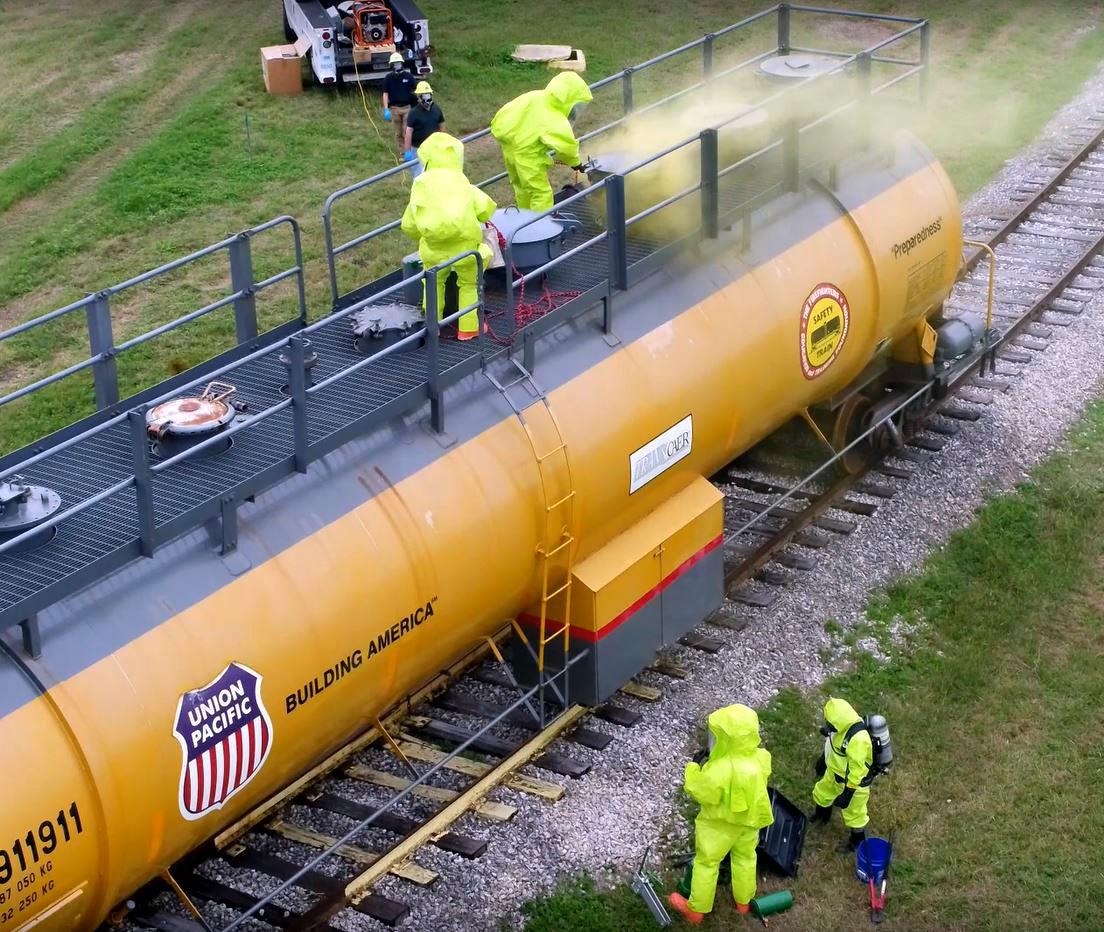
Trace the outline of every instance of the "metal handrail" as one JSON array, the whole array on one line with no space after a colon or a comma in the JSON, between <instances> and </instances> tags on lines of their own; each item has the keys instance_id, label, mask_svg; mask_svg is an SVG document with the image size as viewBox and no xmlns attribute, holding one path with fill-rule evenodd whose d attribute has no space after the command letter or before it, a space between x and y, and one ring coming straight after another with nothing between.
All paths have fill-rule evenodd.
<instances>
[{"instance_id":1,"label":"metal handrail","mask_svg":"<svg viewBox=\"0 0 1104 932\"><path fill-rule=\"evenodd\" d=\"M637 110L631 110L631 81L633 75L699 47L711 47L714 40L772 15L793 12L813 14L843 15L848 17L906 24L910 27L900 31L860 53L849 55L832 51L822 51L828 55L844 57L839 66L828 72L812 76L785 88L719 124L716 128L726 126L805 84L839 72L860 58L906 37L916 30L926 28L927 21L911 17L829 10L817 7L783 4L763 10L725 28L697 39L590 84L590 90L596 91L621 81L626 83L625 111L621 117L579 137L580 143L595 138L623 124L632 113L642 113L666 104L727 75L757 63L777 53L779 49L771 49L716 74L708 74L705 80ZM322 211L332 300L336 305L340 297L336 261L338 256L396 228L400 224L397 220L355 237L337 246L333 242L332 215L333 206L340 199L405 170L405 166L397 166L331 193L325 200ZM482 188L505 178L506 172L500 172L476 184ZM463 143L489 134L489 128L461 137ZM821 53L818 49L802 50ZM682 144L689 144L695 136ZM895 63L887 58L884 63Z\"/></svg>"},{"instance_id":2,"label":"metal handrail","mask_svg":"<svg viewBox=\"0 0 1104 932\"><path fill-rule=\"evenodd\" d=\"M298 222L289 215L282 215L114 285L88 295L84 298L0 333L1 342L60 318L83 308L91 314L98 303L103 307L107 326L110 333L110 312L107 302L112 297L224 250L230 250L260 234L286 223L291 229L295 255L295 265L258 282L252 281L218 300L120 343L115 343L112 336L109 346L97 348L93 339L93 349L88 358L49 375L0 397L0 407L24 397L88 368L114 363L114 358L120 353L138 346L220 309L244 300L252 300L253 296L293 276L297 278L300 320L306 320L305 278L302 255L301 234ZM102 381L111 382L110 388L117 394L117 381L113 372L100 379L97 371L97 402L111 396ZM248 277L252 279L252 261L248 265ZM235 277L232 258L231 263L231 278Z\"/></svg>"},{"instance_id":3,"label":"metal handrail","mask_svg":"<svg viewBox=\"0 0 1104 932\"><path fill-rule=\"evenodd\" d=\"M96 294L90 294L85 297L64 307L24 322L0 333L0 342L61 317L87 306L93 302Z\"/></svg>"},{"instance_id":4,"label":"metal handrail","mask_svg":"<svg viewBox=\"0 0 1104 932\"><path fill-rule=\"evenodd\" d=\"M430 347L428 377L424 385L430 400L433 423L437 426L441 401L436 345L440 328L475 310L480 316L480 340L478 356L485 360L482 325L486 310L481 294L476 303L439 320L436 311L436 279L457 262L474 256L482 283L482 260L477 250L470 250L428 269L424 269L312 324L305 324L294 335L243 355L183 385L167 390L134 410L111 417L89 429L0 472L0 478L15 474L61 451L130 420L136 424L140 413L144 426L144 413L149 407L203 384L257 359L288 349L292 359L302 360L303 338L321 327L327 326L420 281L428 282L427 303L433 312L426 321L425 336ZM305 409L301 407L305 399L420 340L423 332L419 331L369 358L359 361L309 388L304 385L301 375L292 375L293 397L282 401L175 456L147 467L147 473L160 473L235 434L289 409L298 412L290 437L294 442L296 468L305 469L306 464L324 454L325 442L320 440L313 445L307 443ZM622 248L617 281L607 277L606 286L626 288L626 262L623 252L625 232L630 225L700 190L705 191L707 180L713 197L714 233L708 234L704 209L702 235L715 235L717 184L721 178L781 147L784 151L792 143L784 136L722 169L715 161L716 138L711 143L714 152L711 179L705 175L707 168L704 150L698 183L627 219L623 213L609 213L610 227L518 279L508 272L509 294L513 295L514 287L543 274L597 243L617 238ZM554 212L596 194L603 189L623 192L624 177L697 141L704 144L706 133L717 133L712 126L698 135L674 144L635 163L623 174L611 176L581 191L522 225L518 230ZM0 544L0 554L6 553L43 529L53 527L133 485L138 486L140 477L135 473L18 536ZM161 271L180 267L186 260L225 248L251 234L286 222L292 226L296 247L297 267L277 274L254 286L267 286L297 274L302 294L303 276L298 226L291 217L281 217L239 236L230 238L166 266ZM143 552L151 552L162 542L157 540L153 504L147 480L143 480L147 490L138 494L139 526L149 529L138 537L143 544ZM100 292L53 313L56 317L93 303L105 293ZM116 292L148 280L159 270L152 270L116 286ZM867 50L843 60L833 73L864 57L869 60L872 53ZM881 47L927 25L921 22L877 46ZM210 306L180 318L184 322L215 309ZM756 108L751 107L719 125L723 126ZM95 364L98 360L94 358L77 366L75 371ZM231 302L245 290L239 289L223 301ZM507 256L511 253L515 229L507 243ZM832 113L838 113L855 104L852 100ZM197 508L206 508L214 498L197 504ZM610 181L618 179L618 188L610 188ZM793 86L804 86L813 76ZM305 314L305 300L301 296L300 302ZM793 143L799 138L800 132L793 134ZM138 345L132 340L123 346ZM392 230L398 221L386 226ZM561 308L554 313L561 315L565 310ZM754 203L759 195L744 204ZM611 251L611 263L617 254ZM616 274L611 264L610 276ZM749 209L742 204L737 210ZM326 203L333 204L332 195Z\"/></svg>"},{"instance_id":5,"label":"metal handrail","mask_svg":"<svg viewBox=\"0 0 1104 932\"><path fill-rule=\"evenodd\" d=\"M902 23L917 24L925 22L923 19L898 15L870 13L842 9L818 7L798 4L784 4L793 12L839 16L846 18L853 18Z\"/></svg>"},{"instance_id":6,"label":"metal handrail","mask_svg":"<svg viewBox=\"0 0 1104 932\"><path fill-rule=\"evenodd\" d=\"M680 201L702 189L702 183L699 179L697 183L653 205L625 220L625 226L627 227L648 217Z\"/></svg>"},{"instance_id":7,"label":"metal handrail","mask_svg":"<svg viewBox=\"0 0 1104 932\"><path fill-rule=\"evenodd\" d=\"M177 397L190 389L209 382L246 363L290 348L291 340L358 311L417 281L443 273L456 263L473 256L482 274L482 258L477 250L469 250L372 295L342 311L298 332L294 336L250 354L124 413L113 417L107 421L25 461L0 472L0 479L16 474L42 460L82 441L101 434L126 421L134 410L145 417L145 412L168 398ZM150 466L150 473L160 473L268 419L292 406L293 398L287 398L167 459ZM137 477L133 475L55 515L48 520L1 543L0 554L10 551L34 536L100 503L106 498L134 485ZM422 331L417 331L394 344L344 369L306 389L309 396L422 339ZM465 314L483 307L478 301L436 322L436 328L453 323Z\"/></svg>"}]
</instances>

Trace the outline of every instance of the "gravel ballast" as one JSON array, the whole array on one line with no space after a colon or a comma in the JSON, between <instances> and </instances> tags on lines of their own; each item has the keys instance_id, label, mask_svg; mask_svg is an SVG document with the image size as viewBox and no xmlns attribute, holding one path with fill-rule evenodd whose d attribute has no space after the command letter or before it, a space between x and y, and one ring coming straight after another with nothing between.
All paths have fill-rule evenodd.
<instances>
[{"instance_id":1,"label":"gravel ballast","mask_svg":"<svg viewBox=\"0 0 1104 932\"><path fill-rule=\"evenodd\" d=\"M712 709L735 701L761 707L783 686L815 687L830 672L821 661L822 649L832 647L823 626L830 618L846 630L864 620L863 607L871 592L901 574L912 571L991 495L1015 486L1039 460L1055 449L1104 382L1104 296L1099 295L1068 327L1055 328L1050 347L1023 367L1001 362L1004 373L1022 372L1007 393L992 393L980 420L969 424L925 465L910 464L917 474L848 536L835 538L812 572L797 573L769 610L729 604L727 613L750 621L740 633L708 625L701 632L726 641L726 649L714 656L676 647L674 658L691 666L692 676L683 681L643 674L640 680L663 688L663 700L654 704L617 699L645 714L642 722L630 730L588 720L590 725L615 734L615 741L598 756L593 772L570 784L565 798L553 806L504 789L495 796L520 808L514 822L493 827L485 856L461 865L440 863L442 877L432 892L402 891L413 909L407 928L456 932L485 932L505 920L520 926L519 906L563 877L581 871L595 876L606 867L629 868L660 837L687 833L675 812L682 771L698 726ZM1086 120L1104 105L1104 69L1050 124L1035 145L1006 164L998 178L964 205L967 235L980 235L984 217L1009 213L1011 195L1027 180L1043 178L1042 159L1075 132L1084 137ZM982 311L973 296L960 302ZM455 859L434 851L432 862Z\"/></svg>"}]
</instances>

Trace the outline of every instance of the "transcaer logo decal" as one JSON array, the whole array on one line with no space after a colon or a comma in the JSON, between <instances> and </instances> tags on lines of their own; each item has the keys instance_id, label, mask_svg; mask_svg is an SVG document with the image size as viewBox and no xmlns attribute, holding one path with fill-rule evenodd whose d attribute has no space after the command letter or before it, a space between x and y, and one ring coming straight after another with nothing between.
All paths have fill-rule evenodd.
<instances>
[{"instance_id":1,"label":"transcaer logo decal","mask_svg":"<svg viewBox=\"0 0 1104 932\"><path fill-rule=\"evenodd\" d=\"M261 698L261 676L250 668L235 662L229 664L216 678L203 687L184 693L179 700L173 729L184 753L179 789L179 808L185 819L194 820L222 807L232 796L247 785L265 763L272 744L272 724Z\"/></svg>"},{"instance_id":2,"label":"transcaer logo decal","mask_svg":"<svg viewBox=\"0 0 1104 932\"><path fill-rule=\"evenodd\" d=\"M692 415L688 416L630 455L630 495L690 453L692 448Z\"/></svg>"}]
</instances>

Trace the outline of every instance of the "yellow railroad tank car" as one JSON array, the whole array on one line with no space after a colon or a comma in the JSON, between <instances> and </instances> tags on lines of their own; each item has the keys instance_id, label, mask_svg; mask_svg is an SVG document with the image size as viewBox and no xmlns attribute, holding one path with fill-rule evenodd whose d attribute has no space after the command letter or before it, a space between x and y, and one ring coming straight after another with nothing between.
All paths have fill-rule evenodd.
<instances>
[{"instance_id":1,"label":"yellow railroad tank car","mask_svg":"<svg viewBox=\"0 0 1104 932\"><path fill-rule=\"evenodd\" d=\"M525 429L490 383L475 377L453 404L448 449L419 427L401 424L345 445L303 474L278 484L242 512L242 563L221 559L202 530L187 535L40 614L44 648L38 661L24 657L11 630L0 640L0 766L7 796L0 818L0 930L93 929L116 903L302 773L507 620L521 615L539 599L538 547L544 534L540 473ZM611 347L585 314L541 343L539 375L570 455L575 491L574 528L579 561L593 556L808 406L827 400L854 383L877 353L913 354L920 323L937 311L955 279L961 252L960 210L947 175L915 139L902 134L889 158L860 158L841 166L834 189L812 184L761 209L751 249L740 252L734 232L648 278L621 299L615 324L621 343ZM682 446L648 457L649 444L683 421L693 426Z\"/></svg>"}]
</instances>

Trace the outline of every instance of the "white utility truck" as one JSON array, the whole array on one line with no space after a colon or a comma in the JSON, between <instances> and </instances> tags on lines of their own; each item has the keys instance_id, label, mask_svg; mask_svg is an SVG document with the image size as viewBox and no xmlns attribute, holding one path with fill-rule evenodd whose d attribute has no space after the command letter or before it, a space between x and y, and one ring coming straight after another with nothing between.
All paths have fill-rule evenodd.
<instances>
[{"instance_id":1,"label":"white utility truck","mask_svg":"<svg viewBox=\"0 0 1104 932\"><path fill-rule=\"evenodd\" d=\"M396 51L402 55L412 73L420 77L431 73L428 20L413 0L344 0L335 4L322 0L282 0L284 30L288 43L306 38L310 43L307 53L315 83L329 86L368 81L381 81L390 70L389 57Z\"/></svg>"}]
</instances>

